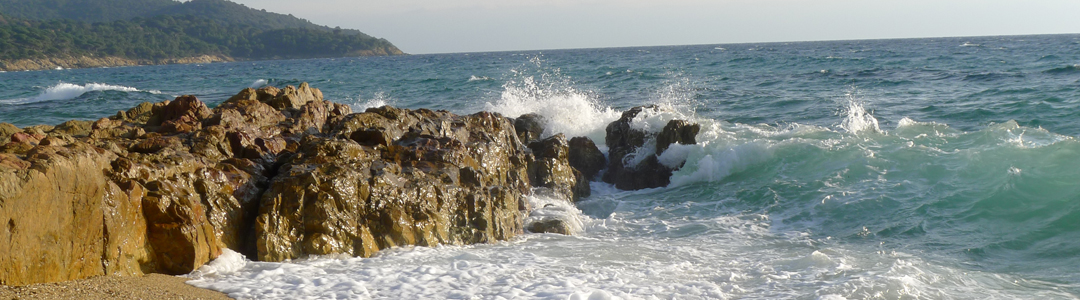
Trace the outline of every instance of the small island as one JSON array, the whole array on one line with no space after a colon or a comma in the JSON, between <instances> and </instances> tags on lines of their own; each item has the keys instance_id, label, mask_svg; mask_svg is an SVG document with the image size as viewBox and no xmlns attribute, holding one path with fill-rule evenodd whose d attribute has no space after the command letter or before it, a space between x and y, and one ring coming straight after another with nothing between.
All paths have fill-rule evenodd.
<instances>
[{"instance_id":1,"label":"small island","mask_svg":"<svg viewBox=\"0 0 1080 300\"><path fill-rule=\"evenodd\" d=\"M0 0L0 71L12 71L189 63L207 63L232 61L396 55L405 54L387 40L373 37L356 30L321 26L293 16L259 10L225 0L196 0L185 2L169 0L52 0L48 1Z\"/></svg>"}]
</instances>

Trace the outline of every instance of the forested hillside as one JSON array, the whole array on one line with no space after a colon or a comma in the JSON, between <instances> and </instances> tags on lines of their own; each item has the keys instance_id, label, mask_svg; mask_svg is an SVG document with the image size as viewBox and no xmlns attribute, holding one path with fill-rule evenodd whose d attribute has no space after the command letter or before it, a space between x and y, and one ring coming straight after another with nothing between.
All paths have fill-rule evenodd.
<instances>
[{"instance_id":1,"label":"forested hillside","mask_svg":"<svg viewBox=\"0 0 1080 300\"><path fill-rule=\"evenodd\" d=\"M208 55L224 56L235 59L257 59L302 58L401 54L400 50L384 39L377 39L356 30L346 30L322 26L288 15L266 12L223 0L194 0L182 3L170 0L0 0L0 59L5 61L62 57L112 57L141 60L167 59Z\"/></svg>"}]
</instances>

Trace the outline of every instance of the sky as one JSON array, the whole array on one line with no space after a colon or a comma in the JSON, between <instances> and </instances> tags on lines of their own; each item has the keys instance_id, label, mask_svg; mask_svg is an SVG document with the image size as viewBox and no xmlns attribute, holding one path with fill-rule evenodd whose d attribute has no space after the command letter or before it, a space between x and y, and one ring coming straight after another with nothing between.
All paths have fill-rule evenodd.
<instances>
[{"instance_id":1,"label":"sky","mask_svg":"<svg viewBox=\"0 0 1080 300\"><path fill-rule=\"evenodd\" d=\"M250 7L297 16L321 25L357 29L376 37L387 39L406 53L415 54L673 45L930 37L1080 33L1080 0L665 0L304 0L231 0Z\"/></svg>"}]
</instances>

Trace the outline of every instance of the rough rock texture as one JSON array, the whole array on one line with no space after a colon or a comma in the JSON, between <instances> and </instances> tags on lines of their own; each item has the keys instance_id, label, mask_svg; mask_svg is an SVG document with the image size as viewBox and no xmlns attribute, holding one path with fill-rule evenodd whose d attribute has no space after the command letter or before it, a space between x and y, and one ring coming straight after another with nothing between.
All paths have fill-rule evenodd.
<instances>
[{"instance_id":1,"label":"rough rock texture","mask_svg":"<svg viewBox=\"0 0 1080 300\"><path fill-rule=\"evenodd\" d=\"M523 232L522 210L528 205L523 196L529 189L527 167L531 157L515 136L512 124L505 117L484 112L466 116L456 116L444 111L414 110L380 107L349 116L337 124L328 137L308 136L302 142L301 150L283 165L263 197L256 227L258 260L274 261L297 258L307 254L348 254L358 256L370 256L379 250L395 246L480 243L507 239Z\"/></svg>"},{"instance_id":2,"label":"rough rock texture","mask_svg":"<svg viewBox=\"0 0 1080 300\"><path fill-rule=\"evenodd\" d=\"M508 239L523 232L523 212L529 209L525 196L534 185L552 187L579 196L584 176L569 166L567 141L560 134L531 151L520 141L510 120L497 114L483 112L462 117L444 111L412 110L383 107L353 115L349 107L323 100L321 92L304 84L299 87L246 89L212 109L192 95L158 103L145 103L97 121L74 121L55 126L34 126L21 129L0 125L0 167L0 241L0 284L13 285L70 280L100 275L187 274L231 247L253 259L277 261L312 254L345 254L368 257L380 249L397 246L477 243ZM534 175L544 181L531 182Z\"/></svg>"},{"instance_id":3,"label":"rough rock texture","mask_svg":"<svg viewBox=\"0 0 1080 300\"><path fill-rule=\"evenodd\" d=\"M672 144L679 143L677 144L691 145L696 144L696 136L700 130L700 124L692 124L684 120L670 120L665 126L660 133L657 134L656 139L656 153L661 154Z\"/></svg>"},{"instance_id":4,"label":"rough rock texture","mask_svg":"<svg viewBox=\"0 0 1080 300\"><path fill-rule=\"evenodd\" d=\"M669 147L672 143L691 144L696 143L695 137L700 129L700 125L681 120L671 120L659 134L651 133L638 129L633 128L631 124L634 118L644 110L658 111L662 108L655 106L639 106L624 112L619 119L609 124L606 129L606 143L609 148L608 163L608 168L603 177L604 182L613 183L618 189L633 190L667 186L670 182L670 178L674 170L660 163L657 156ZM632 157L638 149L645 146L646 142L651 139L656 141L656 152L643 157ZM638 162L630 166L631 162Z\"/></svg>"},{"instance_id":5,"label":"rough rock texture","mask_svg":"<svg viewBox=\"0 0 1080 300\"><path fill-rule=\"evenodd\" d=\"M569 142L569 155L568 159L570 164L574 169L578 170L588 179L592 179L604 168L607 163L606 159L603 154L591 139L587 137L574 137Z\"/></svg>"},{"instance_id":6,"label":"rough rock texture","mask_svg":"<svg viewBox=\"0 0 1080 300\"><path fill-rule=\"evenodd\" d=\"M550 137L532 142L529 146L535 156L535 160L529 164L529 178L533 186L548 188L565 198L575 201L584 197L588 197L591 191L588 187L588 182L580 171L573 169L569 162L569 145L564 135L560 133ZM579 183L584 184L584 190L580 187Z\"/></svg>"}]
</instances>

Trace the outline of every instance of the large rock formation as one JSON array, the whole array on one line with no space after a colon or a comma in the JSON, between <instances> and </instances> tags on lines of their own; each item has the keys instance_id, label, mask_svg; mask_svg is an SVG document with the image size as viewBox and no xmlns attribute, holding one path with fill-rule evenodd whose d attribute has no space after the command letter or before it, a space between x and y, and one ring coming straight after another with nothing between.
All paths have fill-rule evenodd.
<instances>
[{"instance_id":1,"label":"large rock formation","mask_svg":"<svg viewBox=\"0 0 1080 300\"><path fill-rule=\"evenodd\" d=\"M517 139L512 124L500 115L484 112L467 116L456 116L445 111L411 110L382 107L349 116L337 124L328 137L308 136L301 142L301 149L286 161L264 195L255 227L258 259L272 261L297 258L307 254L329 254L342 253L359 256L370 256L380 249L404 245L467 244L509 239L523 231L522 211L528 203L522 196L529 191L527 167L532 158Z\"/></svg>"},{"instance_id":2,"label":"large rock formation","mask_svg":"<svg viewBox=\"0 0 1080 300\"><path fill-rule=\"evenodd\" d=\"M633 119L645 110L658 111L663 108L654 105L635 107L623 113L619 119L609 124L606 129L606 143L609 148L608 167L603 177L604 182L613 183L618 189L633 190L668 186L674 169L660 163L657 156L664 152L671 144L696 144L695 138L700 129L700 125L690 123L684 120L670 120L659 134L632 127ZM656 143L654 151L642 151L649 139Z\"/></svg>"},{"instance_id":3,"label":"large rock formation","mask_svg":"<svg viewBox=\"0 0 1080 300\"><path fill-rule=\"evenodd\" d=\"M490 112L459 116L444 111L408 110L384 107L353 115L349 107L322 100L322 93L304 83L298 87L246 89L212 109L191 95L159 103L145 103L94 122L74 121L55 126L36 126L20 129L0 123L0 152L0 241L0 284L12 285L69 280L105 274L187 273L219 255L223 248L231 248L255 259L276 261L311 254L342 254L368 256L381 249L394 246L478 243L509 239L523 231L523 213L529 204L522 196L530 192L532 174L559 174L563 177L548 180L552 187L574 186L561 168L570 169L565 154L546 155L538 168L532 152L518 138L511 120Z\"/></svg>"}]
</instances>

